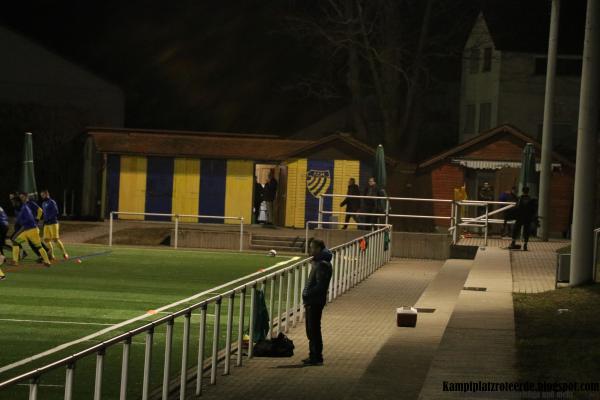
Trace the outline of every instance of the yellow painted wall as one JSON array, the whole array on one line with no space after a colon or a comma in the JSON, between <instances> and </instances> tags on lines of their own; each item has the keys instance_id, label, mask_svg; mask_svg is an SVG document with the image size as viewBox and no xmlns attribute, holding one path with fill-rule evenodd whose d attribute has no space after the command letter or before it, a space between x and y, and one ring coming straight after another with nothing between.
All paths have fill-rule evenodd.
<instances>
[{"instance_id":1,"label":"yellow painted wall","mask_svg":"<svg viewBox=\"0 0 600 400\"><path fill-rule=\"evenodd\" d=\"M200 171L200 159L176 158L174 162L172 209L172 214L178 214L199 215L199 210ZM179 219L182 222L198 222L197 218L188 217Z\"/></svg>"},{"instance_id":2,"label":"yellow painted wall","mask_svg":"<svg viewBox=\"0 0 600 400\"><path fill-rule=\"evenodd\" d=\"M285 225L291 227L304 228L305 224L306 183L307 163L307 159L298 159L288 163L288 177L286 204L286 214Z\"/></svg>"},{"instance_id":3,"label":"yellow painted wall","mask_svg":"<svg viewBox=\"0 0 600 400\"><path fill-rule=\"evenodd\" d=\"M227 160L227 167L226 185L225 196L225 216L239 216L244 217L245 223L251 223L253 200L254 176L254 162L245 160ZM239 223L239 221L231 220L226 220L225 223Z\"/></svg>"},{"instance_id":4,"label":"yellow painted wall","mask_svg":"<svg viewBox=\"0 0 600 400\"><path fill-rule=\"evenodd\" d=\"M119 199L119 211L124 212L145 212L147 159L146 157L126 156L120 156L120 176ZM120 215L119 219L144 220L144 215Z\"/></svg>"},{"instance_id":5,"label":"yellow painted wall","mask_svg":"<svg viewBox=\"0 0 600 400\"><path fill-rule=\"evenodd\" d=\"M360 170L360 162L355 160L334 160L334 183L333 194L347 194L348 180L353 177L358 185ZM345 211L346 207L340 207L340 204L343 200L343 198L336 198L333 199L332 207L332 211L340 212L341 211ZM338 214L337 217L339 222L343 222L345 218L345 214ZM356 229L356 226L350 225L347 229ZM355 222L352 218L351 223Z\"/></svg>"}]
</instances>

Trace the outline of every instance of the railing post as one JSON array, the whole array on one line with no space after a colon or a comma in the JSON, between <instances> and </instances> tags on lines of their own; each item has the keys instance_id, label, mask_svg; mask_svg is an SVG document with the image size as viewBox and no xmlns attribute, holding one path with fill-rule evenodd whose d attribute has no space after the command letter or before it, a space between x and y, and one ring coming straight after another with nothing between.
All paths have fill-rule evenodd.
<instances>
[{"instance_id":1,"label":"railing post","mask_svg":"<svg viewBox=\"0 0 600 400\"><path fill-rule=\"evenodd\" d=\"M293 327L296 327L297 322L298 318L298 311L299 289L298 287L299 283L299 267L295 267L294 270L294 290L293 311Z\"/></svg>"},{"instance_id":2,"label":"railing post","mask_svg":"<svg viewBox=\"0 0 600 400\"><path fill-rule=\"evenodd\" d=\"M171 358L173 335L174 319L170 319L167 323L166 329L165 340L165 347L164 360L163 371L162 394L162 400L168 400L169 394L170 367L171 362Z\"/></svg>"},{"instance_id":3,"label":"railing post","mask_svg":"<svg viewBox=\"0 0 600 400\"><path fill-rule=\"evenodd\" d=\"M285 319L284 332L287 333L291 324L289 324L290 314L291 297L292 281L293 277L292 276L291 271L287 271L287 283L286 294L285 315Z\"/></svg>"},{"instance_id":4,"label":"railing post","mask_svg":"<svg viewBox=\"0 0 600 400\"><path fill-rule=\"evenodd\" d=\"M240 294L240 301L238 325L238 332L237 355L237 366L240 367L242 366L243 352L243 346L244 324L245 303L246 291L246 287L242 287Z\"/></svg>"},{"instance_id":5,"label":"railing post","mask_svg":"<svg viewBox=\"0 0 600 400\"><path fill-rule=\"evenodd\" d=\"M202 392L202 383L204 363L204 359L206 336L206 327L207 307L206 303L201 305L199 331L199 337L197 365L196 384L196 396L200 396Z\"/></svg>"},{"instance_id":6,"label":"railing post","mask_svg":"<svg viewBox=\"0 0 600 400\"><path fill-rule=\"evenodd\" d=\"M453 240L453 244L457 244L458 242L459 233L460 225L460 204L457 202L453 202L454 206L455 206L454 217L454 223Z\"/></svg>"},{"instance_id":7,"label":"railing post","mask_svg":"<svg viewBox=\"0 0 600 400\"><path fill-rule=\"evenodd\" d=\"M180 400L185 400L186 395L187 383L188 356L189 354L190 329L191 319L191 311L184 315L184 324L182 342L182 354L181 365L180 388Z\"/></svg>"},{"instance_id":8,"label":"railing post","mask_svg":"<svg viewBox=\"0 0 600 400\"><path fill-rule=\"evenodd\" d=\"M281 312L283 297L283 281L285 272L283 272L279 274L278 285L278 293L277 314L277 335L282 332L282 312Z\"/></svg>"},{"instance_id":9,"label":"railing post","mask_svg":"<svg viewBox=\"0 0 600 400\"><path fill-rule=\"evenodd\" d=\"M244 226L244 219L245 218L241 217L240 222L240 252L244 251L243 250L243 244Z\"/></svg>"},{"instance_id":10,"label":"railing post","mask_svg":"<svg viewBox=\"0 0 600 400\"><path fill-rule=\"evenodd\" d=\"M389 197L386 197L385 217L385 224L388 224L389 222Z\"/></svg>"},{"instance_id":11,"label":"railing post","mask_svg":"<svg viewBox=\"0 0 600 400\"><path fill-rule=\"evenodd\" d=\"M488 221L489 203L486 202L485 213L485 229L484 246L487 246L488 242L488 233L489 225Z\"/></svg>"},{"instance_id":12,"label":"railing post","mask_svg":"<svg viewBox=\"0 0 600 400\"><path fill-rule=\"evenodd\" d=\"M29 385L29 400L37 400L38 396L39 382L39 377L35 377L30 380Z\"/></svg>"},{"instance_id":13,"label":"railing post","mask_svg":"<svg viewBox=\"0 0 600 400\"><path fill-rule=\"evenodd\" d=\"M233 319L233 310L235 298L235 292L231 292L228 301L227 319L226 334L225 356L224 365L224 375L228 375L230 372L231 343L232 339Z\"/></svg>"},{"instance_id":14,"label":"railing post","mask_svg":"<svg viewBox=\"0 0 600 400\"><path fill-rule=\"evenodd\" d=\"M322 229L323 213L323 196L319 196L318 201L318 229Z\"/></svg>"},{"instance_id":15,"label":"railing post","mask_svg":"<svg viewBox=\"0 0 600 400\"><path fill-rule=\"evenodd\" d=\"M142 400L148 400L149 396L150 382L150 376L152 360L152 352L153 340L154 328L152 328L146 333L145 346L145 351L144 364L143 377L142 396Z\"/></svg>"},{"instance_id":16,"label":"railing post","mask_svg":"<svg viewBox=\"0 0 600 400\"><path fill-rule=\"evenodd\" d=\"M66 370L65 385L65 389L64 400L72 400L73 398L73 393L74 375L75 363L70 363L69 365L68 363Z\"/></svg>"},{"instance_id":17,"label":"railing post","mask_svg":"<svg viewBox=\"0 0 600 400\"><path fill-rule=\"evenodd\" d=\"M113 238L113 213L112 210L109 214L109 242L108 244L110 248L112 246Z\"/></svg>"},{"instance_id":18,"label":"railing post","mask_svg":"<svg viewBox=\"0 0 600 400\"><path fill-rule=\"evenodd\" d=\"M104 363L105 349L103 348L98 351L96 359L95 383L94 388L94 400L101 400L102 396L102 385L103 375Z\"/></svg>"},{"instance_id":19,"label":"railing post","mask_svg":"<svg viewBox=\"0 0 600 400\"><path fill-rule=\"evenodd\" d=\"M330 280L328 291L328 301L330 302L336 298L337 292L337 288L336 288L338 281L339 277L338 262L338 251L332 251L332 277Z\"/></svg>"},{"instance_id":20,"label":"railing post","mask_svg":"<svg viewBox=\"0 0 600 400\"><path fill-rule=\"evenodd\" d=\"M256 284L251 285L251 294L250 298L251 306L250 304L249 332L248 355L248 359L252 358L253 354L254 340L254 326L256 310L255 308L256 290Z\"/></svg>"},{"instance_id":21,"label":"railing post","mask_svg":"<svg viewBox=\"0 0 600 400\"><path fill-rule=\"evenodd\" d=\"M220 320L221 304L222 300L219 296L215 301L214 314L214 321L212 347L211 370L211 374L210 381L211 385L216 384L216 375L218 359L218 350L220 335Z\"/></svg>"},{"instance_id":22,"label":"railing post","mask_svg":"<svg viewBox=\"0 0 600 400\"><path fill-rule=\"evenodd\" d=\"M174 231L175 229L174 236L174 248L176 249L178 248L178 244L179 226L179 215L176 214L175 217L175 226Z\"/></svg>"},{"instance_id":23,"label":"railing post","mask_svg":"<svg viewBox=\"0 0 600 400\"><path fill-rule=\"evenodd\" d=\"M127 396L128 375L129 361L130 349L132 340L130 336L123 342L122 363L120 389L120 400L126 400Z\"/></svg>"},{"instance_id":24,"label":"railing post","mask_svg":"<svg viewBox=\"0 0 600 400\"><path fill-rule=\"evenodd\" d=\"M275 282L275 278L272 277L270 281L269 296L269 316L270 314L269 323L269 338L273 337L272 336L273 330L273 322L275 319L274 312L273 314L274 308L274 296Z\"/></svg>"}]
</instances>

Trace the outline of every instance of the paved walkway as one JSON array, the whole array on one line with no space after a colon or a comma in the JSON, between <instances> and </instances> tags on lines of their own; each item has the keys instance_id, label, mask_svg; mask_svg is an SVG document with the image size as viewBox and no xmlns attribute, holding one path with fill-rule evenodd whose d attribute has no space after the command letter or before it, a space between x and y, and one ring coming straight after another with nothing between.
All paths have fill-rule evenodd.
<instances>
[{"instance_id":1,"label":"paved walkway","mask_svg":"<svg viewBox=\"0 0 600 400\"><path fill-rule=\"evenodd\" d=\"M481 248L474 261L468 278L465 284L465 288L483 288L487 290L462 290L459 297L422 389L419 399L428 399L471 398L478 399L501 398L515 398L506 393L459 393L442 391L444 381L451 382L487 381L496 382L517 382L513 303L512 298L512 278L509 253L501 248Z\"/></svg>"},{"instance_id":2,"label":"paved walkway","mask_svg":"<svg viewBox=\"0 0 600 400\"><path fill-rule=\"evenodd\" d=\"M418 260L395 260L385 266L368 279L326 307L323 320L325 366L300 368L299 361L307 355L307 345L303 325L291 330L289 334L296 346L295 357L288 359L255 358L246 362L242 368L233 368L231 376L219 377L216 386L205 386L202 398L207 399L324 399L331 400L357 398L389 399L394 398L416 398L422 380L413 380L413 387L408 388L414 395L409 397L402 396L402 391L407 389L405 383L412 379L410 370L425 377L429 363L419 363L418 356L420 339L407 343L394 336L400 331L408 329L395 327L395 310L398 306L415 304L442 266L442 262ZM422 338L425 343L431 340L430 336ZM403 380L400 371L407 371ZM465 268L460 270L466 277Z\"/></svg>"},{"instance_id":3,"label":"paved walkway","mask_svg":"<svg viewBox=\"0 0 600 400\"><path fill-rule=\"evenodd\" d=\"M552 240L548 242L541 242L534 239L528 244L529 251L510 251L513 281L513 292L524 293L535 293L553 290L555 289L556 260L556 250L563 247L567 246L570 242L566 240ZM504 249L508 247L511 241L508 239L490 238L488 241L488 247L494 247ZM484 242L482 238L465 238L460 240L459 244L464 245L468 245L483 246Z\"/></svg>"}]
</instances>

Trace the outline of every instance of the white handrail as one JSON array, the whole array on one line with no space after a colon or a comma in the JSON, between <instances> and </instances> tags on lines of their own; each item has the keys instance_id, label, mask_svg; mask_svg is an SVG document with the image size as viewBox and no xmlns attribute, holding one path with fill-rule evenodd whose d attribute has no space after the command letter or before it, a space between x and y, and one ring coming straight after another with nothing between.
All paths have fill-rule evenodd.
<instances>
[{"instance_id":1,"label":"white handrail","mask_svg":"<svg viewBox=\"0 0 600 400\"><path fill-rule=\"evenodd\" d=\"M114 215L150 216L175 218L174 225L174 234L173 247L178 249L179 223L179 218L196 218L220 220L235 220L239 221L240 227L240 236L239 251L243 251L244 218L245 217L229 216L199 215L189 214L158 213L132 212L124 211L111 211L109 214L109 234L108 245L112 247L113 241L113 225ZM195 223L201 223L200 221Z\"/></svg>"}]
</instances>

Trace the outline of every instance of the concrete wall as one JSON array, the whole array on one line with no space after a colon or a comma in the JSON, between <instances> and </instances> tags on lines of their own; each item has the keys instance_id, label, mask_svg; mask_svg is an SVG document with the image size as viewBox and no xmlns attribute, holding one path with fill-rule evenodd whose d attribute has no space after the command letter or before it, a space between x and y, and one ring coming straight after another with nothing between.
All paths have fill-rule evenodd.
<instances>
[{"instance_id":1,"label":"concrete wall","mask_svg":"<svg viewBox=\"0 0 600 400\"><path fill-rule=\"evenodd\" d=\"M178 243L178 247L187 248L219 249L232 250L239 250L240 236L239 232L229 231L219 231L215 230L211 231L203 231L195 229L181 229L179 232ZM250 249L250 233L244 233L243 240L244 251ZM171 235L171 241L173 241L173 235Z\"/></svg>"},{"instance_id":2,"label":"concrete wall","mask_svg":"<svg viewBox=\"0 0 600 400\"><path fill-rule=\"evenodd\" d=\"M399 232L393 232L392 255L395 257L444 260L448 258L451 238L446 234ZM182 248L197 248L239 250L239 232L228 231L205 231L193 229L180 230L178 246ZM324 240L328 247L333 247L350 241L361 236L365 231L330 230L324 229L310 232L309 238L312 237ZM250 249L251 233L244 233L244 250ZM260 236L265 236L266 232L261 232ZM278 233L273 233L273 237L277 237Z\"/></svg>"}]
</instances>

